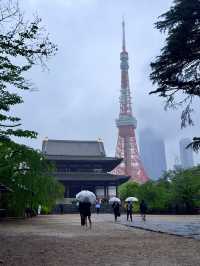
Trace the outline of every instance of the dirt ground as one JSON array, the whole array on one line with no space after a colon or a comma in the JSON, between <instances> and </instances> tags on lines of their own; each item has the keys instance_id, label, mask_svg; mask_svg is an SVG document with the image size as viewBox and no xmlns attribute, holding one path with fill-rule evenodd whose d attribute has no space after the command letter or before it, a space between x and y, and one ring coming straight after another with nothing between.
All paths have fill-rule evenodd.
<instances>
[{"instance_id":1,"label":"dirt ground","mask_svg":"<svg viewBox=\"0 0 200 266\"><path fill-rule=\"evenodd\" d=\"M93 215L93 227L91 230L80 227L80 217L77 215L52 215L50 216L42 216L26 220L0 222L0 265L7 266L17 265L18 266L69 266L77 266L82 265L89 266L98 265L109 266L111 265L116 266L120 265L124 266L133 265L150 265L154 266L159 265L192 265L196 266L200 265L200 241L186 238L167 235L130 228L113 222L113 217L110 215Z\"/></svg>"}]
</instances>

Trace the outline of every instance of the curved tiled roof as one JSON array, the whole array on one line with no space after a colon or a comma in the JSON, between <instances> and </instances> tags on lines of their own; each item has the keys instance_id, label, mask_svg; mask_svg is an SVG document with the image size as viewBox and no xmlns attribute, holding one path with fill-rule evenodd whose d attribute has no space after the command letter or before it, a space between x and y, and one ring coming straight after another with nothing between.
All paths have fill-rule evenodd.
<instances>
[{"instance_id":1,"label":"curved tiled roof","mask_svg":"<svg viewBox=\"0 0 200 266\"><path fill-rule=\"evenodd\" d=\"M104 148L103 142L99 141L87 141L67 140L55 140L49 139L43 141L42 150L44 154L48 155L69 156L91 156L104 157L106 156Z\"/></svg>"}]
</instances>

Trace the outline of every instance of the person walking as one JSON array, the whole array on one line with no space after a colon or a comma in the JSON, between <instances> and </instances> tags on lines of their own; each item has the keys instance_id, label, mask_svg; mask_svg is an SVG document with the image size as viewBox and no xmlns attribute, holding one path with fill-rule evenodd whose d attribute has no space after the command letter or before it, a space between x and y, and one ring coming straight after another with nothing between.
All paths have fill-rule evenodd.
<instances>
[{"instance_id":1,"label":"person walking","mask_svg":"<svg viewBox=\"0 0 200 266\"><path fill-rule=\"evenodd\" d=\"M146 215L147 209L147 205L143 199L140 204L140 210L141 216L143 221L146 221Z\"/></svg>"},{"instance_id":2,"label":"person walking","mask_svg":"<svg viewBox=\"0 0 200 266\"><path fill-rule=\"evenodd\" d=\"M60 206L60 214L64 214L64 209L63 204L60 204L59 208Z\"/></svg>"},{"instance_id":3,"label":"person walking","mask_svg":"<svg viewBox=\"0 0 200 266\"><path fill-rule=\"evenodd\" d=\"M127 218L127 222L129 219L129 215L130 217L131 223L132 221L133 207L133 203L130 201L128 201L126 206Z\"/></svg>"},{"instance_id":4,"label":"person walking","mask_svg":"<svg viewBox=\"0 0 200 266\"><path fill-rule=\"evenodd\" d=\"M96 207L95 205L96 209L96 213L99 214L101 205L100 201L98 200L96 203Z\"/></svg>"},{"instance_id":5,"label":"person walking","mask_svg":"<svg viewBox=\"0 0 200 266\"><path fill-rule=\"evenodd\" d=\"M81 221L81 226L84 226L85 224L84 209L83 202L79 202L79 204L77 206L79 210Z\"/></svg>"},{"instance_id":6,"label":"person walking","mask_svg":"<svg viewBox=\"0 0 200 266\"><path fill-rule=\"evenodd\" d=\"M117 221L117 217L121 216L120 215L120 204L118 202L114 202L112 205L114 213L115 221L116 222Z\"/></svg>"},{"instance_id":7,"label":"person walking","mask_svg":"<svg viewBox=\"0 0 200 266\"><path fill-rule=\"evenodd\" d=\"M41 205L39 205L38 208L38 215L42 214L41 213Z\"/></svg>"},{"instance_id":8,"label":"person walking","mask_svg":"<svg viewBox=\"0 0 200 266\"><path fill-rule=\"evenodd\" d=\"M92 226L91 217L91 203L89 201L88 199L88 201L80 202L79 205L79 209L81 220L81 225L84 226L84 224L87 228L87 220L88 218L90 228L90 230Z\"/></svg>"}]
</instances>

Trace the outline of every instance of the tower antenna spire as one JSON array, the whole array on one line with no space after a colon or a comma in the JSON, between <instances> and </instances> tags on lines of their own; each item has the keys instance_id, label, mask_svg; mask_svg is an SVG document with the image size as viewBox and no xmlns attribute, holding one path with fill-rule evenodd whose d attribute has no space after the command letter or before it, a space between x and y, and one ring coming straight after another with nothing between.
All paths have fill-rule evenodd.
<instances>
[{"instance_id":1,"label":"tower antenna spire","mask_svg":"<svg viewBox=\"0 0 200 266\"><path fill-rule=\"evenodd\" d=\"M140 183L144 183L149 179L146 174L139 156L139 154L136 141L135 130L137 126L137 121L132 112L131 97L129 82L129 75L128 71L129 67L128 58L128 52L126 51L125 34L125 23L123 17L122 22L122 32L123 36L122 43L122 50L120 54L120 59L121 79L120 102L120 110L118 120L117 118L116 123L118 130L118 138L116 150L116 157L123 158L123 160L120 165L117 166L112 172L118 175L126 175L130 176L130 179L136 182Z\"/></svg>"},{"instance_id":2,"label":"tower antenna spire","mask_svg":"<svg viewBox=\"0 0 200 266\"><path fill-rule=\"evenodd\" d=\"M125 51L126 51L126 46L125 31L125 24L124 15L122 18L122 50Z\"/></svg>"}]
</instances>

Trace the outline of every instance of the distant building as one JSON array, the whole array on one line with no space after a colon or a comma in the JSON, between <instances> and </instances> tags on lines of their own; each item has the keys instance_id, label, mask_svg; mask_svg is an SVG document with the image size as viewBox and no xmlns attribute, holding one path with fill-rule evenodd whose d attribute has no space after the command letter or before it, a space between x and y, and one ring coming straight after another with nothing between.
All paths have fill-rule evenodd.
<instances>
[{"instance_id":1,"label":"distant building","mask_svg":"<svg viewBox=\"0 0 200 266\"><path fill-rule=\"evenodd\" d=\"M180 144L180 156L182 168L185 169L190 168L194 166L193 153L193 152L192 148L187 148L186 150L187 145L192 142L191 141L189 138L183 138L185 139L181 139Z\"/></svg>"},{"instance_id":2,"label":"distant building","mask_svg":"<svg viewBox=\"0 0 200 266\"><path fill-rule=\"evenodd\" d=\"M181 162L180 164L180 160L178 156L176 154L174 161L173 170L177 171L181 171L183 168Z\"/></svg>"},{"instance_id":3,"label":"distant building","mask_svg":"<svg viewBox=\"0 0 200 266\"><path fill-rule=\"evenodd\" d=\"M165 145L163 139L157 135L150 129L145 129L141 131L140 132L139 140L140 152L141 159L142 161L145 169L150 178L155 180L161 177L163 174L167 169L166 162Z\"/></svg>"}]
</instances>

